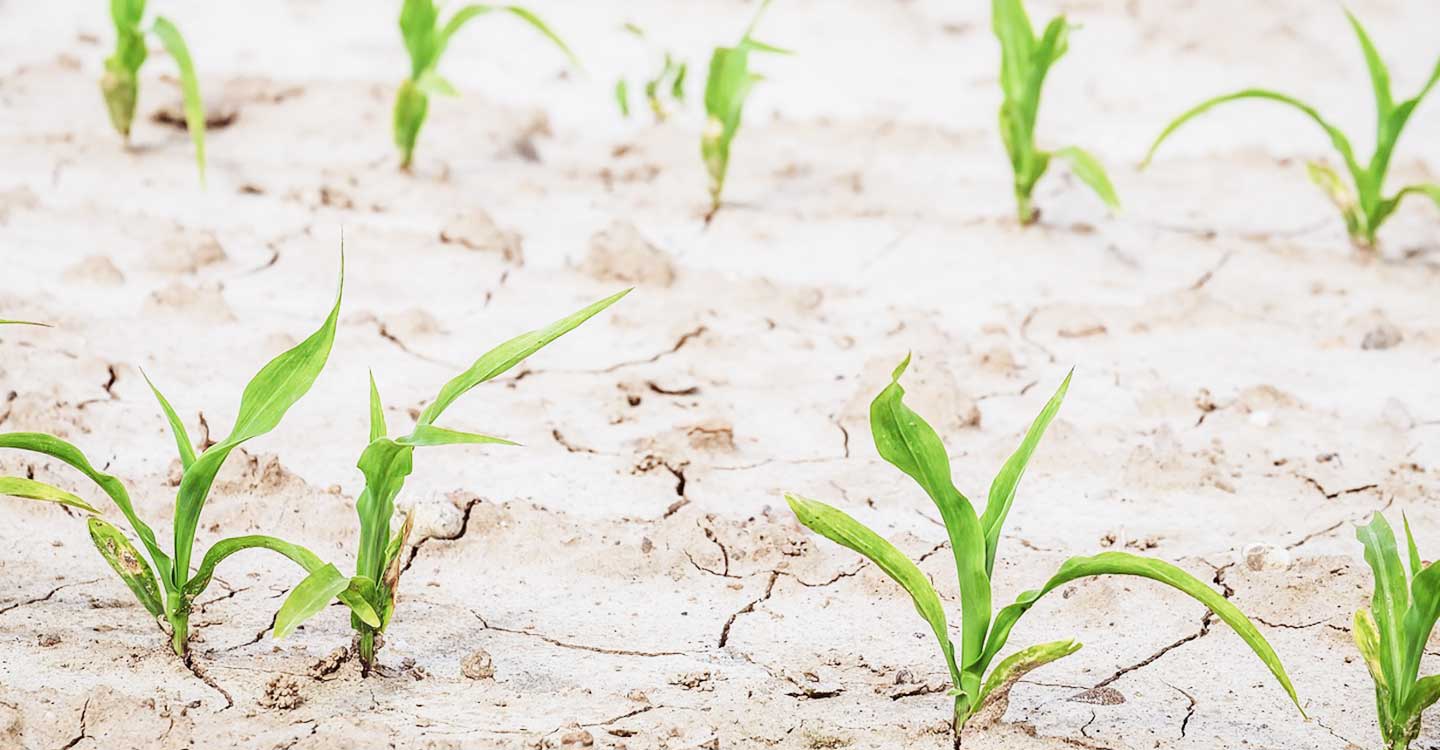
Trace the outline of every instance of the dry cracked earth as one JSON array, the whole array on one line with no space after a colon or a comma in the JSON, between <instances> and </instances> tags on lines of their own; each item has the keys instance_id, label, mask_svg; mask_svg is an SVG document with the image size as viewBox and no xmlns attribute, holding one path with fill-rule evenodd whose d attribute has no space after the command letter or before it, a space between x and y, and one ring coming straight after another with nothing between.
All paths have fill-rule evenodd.
<instances>
[{"instance_id":1,"label":"dry cracked earth","mask_svg":"<svg viewBox=\"0 0 1440 750\"><path fill-rule=\"evenodd\" d=\"M442 384L491 345L629 285L625 301L456 405L449 421L524 444L426 451L399 502L419 519L380 671L367 678L333 653L348 643L348 618L332 607L282 642L270 637L274 612L300 571L260 551L227 561L195 617L194 663L186 666L88 543L79 515L17 501L4 504L0 539L0 748L949 748L943 661L903 594L872 565L800 528L779 496L788 489L844 507L912 553L958 612L945 535L924 493L875 455L866 406L907 351L910 401L947 440L960 489L976 498L1071 366L1075 384L1020 488L996 569L997 603L1039 584L1068 556L1118 548L1169 559L1214 585L1256 619L1295 679L1307 722L1237 637L1191 600L1144 580L1092 579L1066 586L1020 621L1014 645L1076 636L1086 648L1021 680L1002 715L965 737L966 748L1375 748L1372 692L1348 630L1371 585L1351 525L1374 511L1407 512L1423 548L1440 549L1440 244L1433 206L1410 204L1387 225L1379 252L1358 253L1302 167L1329 144L1288 112L1245 106L1191 127L1143 174L1134 166L1165 119L1201 96L1256 82L1297 93L1359 133L1371 124L1364 67L1339 10L1299 1L1032 2L1037 19L1065 9L1081 26L1048 88L1041 142L1086 144L1110 165L1126 210L1113 218L1062 169L1040 183L1041 224L1017 227L994 121L998 56L983 3L780 0L765 21L765 38L801 53L767 61L735 152L728 202L708 228L694 108L661 125L617 117L608 93L617 74L642 72L647 58L620 26L631 19L692 58L739 33L754 5L737 0L536 3L587 64L581 72L498 18L467 31L444 64L465 96L435 103L411 175L399 172L389 142L389 99L404 63L390 4L310 0L217 6L155 1L187 33L213 116L208 186L197 185L168 59L158 52L144 74L140 121L128 150L108 129L95 83L111 32L92 3L0 4L0 316L48 320L55 328L0 330L0 429L54 431L127 482L144 517L167 529L180 465L141 368L162 387L197 440L226 432L247 377L318 324L331 300L343 234L347 274L340 333L327 371L279 429L232 456L202 517L200 548L230 534L276 532L347 568L353 554L368 371L374 371L392 426L408 424ZM1422 0L1355 2L1407 92L1433 66L1440 9ZM1394 165L1396 185L1440 174L1440 106L1421 109ZM99 498L56 463L9 452L0 472L42 478Z\"/></svg>"}]
</instances>

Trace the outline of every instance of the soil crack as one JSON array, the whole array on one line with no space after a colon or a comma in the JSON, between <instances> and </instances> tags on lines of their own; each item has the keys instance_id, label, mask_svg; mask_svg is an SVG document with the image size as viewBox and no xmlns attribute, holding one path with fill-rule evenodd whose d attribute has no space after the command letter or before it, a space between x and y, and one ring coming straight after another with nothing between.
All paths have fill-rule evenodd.
<instances>
[{"instance_id":1,"label":"soil crack","mask_svg":"<svg viewBox=\"0 0 1440 750\"><path fill-rule=\"evenodd\" d=\"M504 627L492 624L476 611L471 610L471 614L481 623L483 629L538 639L555 646L562 648L616 656L659 657L684 656L686 652L672 651L650 651L614 648L588 645L569 642L531 631ZM623 716L612 721L627 717Z\"/></svg>"},{"instance_id":2,"label":"soil crack","mask_svg":"<svg viewBox=\"0 0 1440 750\"><path fill-rule=\"evenodd\" d=\"M97 578L91 580L74 582L60 585L52 589L43 596L28 600L15 602L0 608L0 615L21 607L28 606L48 601L57 593L62 590L73 586L94 584L102 580Z\"/></svg>"},{"instance_id":3,"label":"soil crack","mask_svg":"<svg viewBox=\"0 0 1440 750\"><path fill-rule=\"evenodd\" d=\"M762 596L750 602L746 606L729 616L722 628L717 644L718 648L724 648L728 642L731 630L737 619L742 615L752 613L758 605L768 600L773 594L776 583L780 576L779 571L771 571L771 573Z\"/></svg>"}]
</instances>

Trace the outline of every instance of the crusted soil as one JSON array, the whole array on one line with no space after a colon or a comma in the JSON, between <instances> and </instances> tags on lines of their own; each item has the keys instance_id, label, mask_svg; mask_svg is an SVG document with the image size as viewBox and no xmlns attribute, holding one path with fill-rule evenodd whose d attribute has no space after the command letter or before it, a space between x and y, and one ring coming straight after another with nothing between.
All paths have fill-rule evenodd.
<instances>
[{"instance_id":1,"label":"crusted soil","mask_svg":"<svg viewBox=\"0 0 1440 750\"><path fill-rule=\"evenodd\" d=\"M205 6L157 3L186 33L209 101L230 123L211 133L208 187L198 187L185 132L154 121L179 99L171 62L157 50L146 69L132 147L109 131L95 83L111 32L99 7L0 4L0 317L46 320L54 329L0 329L0 430L54 431L128 482L143 516L168 529L178 471L173 444L140 370L162 387L196 440L223 438L246 377L316 326L332 298L342 232L348 272L339 337L327 371L279 429L233 455L202 518L200 549L229 534L280 533L348 569L353 562L368 370L373 370L392 426L407 425L442 384L490 345L633 283L631 297L450 410L451 425L513 438L524 445L423 451L399 504L416 510L416 534L378 671L365 679L347 655L348 617L337 606L277 643L269 626L299 569L260 551L227 560L194 616L194 670L167 653L165 637L91 547L79 516L19 500L0 504L0 748L151 748L949 748L943 662L905 596L871 565L800 528L779 497L787 489L843 506L914 554L958 612L943 530L923 493L874 454L864 407L908 350L911 402L947 439L959 487L976 499L1068 368L1077 367L1069 397L1022 483L997 565L997 603L1039 584L1069 555L1124 548L1180 563L1254 614L1291 671L1312 720L1306 723L1236 636L1187 598L1143 580L1087 579L1043 600L1014 631L1014 646L1075 636L1086 648L1019 681L1002 716L965 739L965 748L1342 748L1378 746L1370 687L1347 630L1371 583L1349 525L1375 510L1406 511L1429 557L1440 547L1440 250L1433 207L1415 201L1396 214L1373 255L1351 249L1335 211L1305 178L1303 160L1329 154L1326 139L1295 114L1257 104L1220 112L1182 132L1143 175L1134 166L1166 119L1202 96L1260 83L1305 97L1368 143L1373 116L1364 66L1340 10L1304 2L1031 2L1037 20L1064 8L1081 27L1051 79L1039 130L1043 145L1086 145L1110 166L1127 211L1116 219L1061 168L1039 184L1040 224L1022 230L1013 219L1006 162L995 129L997 51L984 2L784 0L771 8L762 37L801 53L767 60L735 151L726 204L707 228L696 111L657 126L617 118L609 92L616 74L643 72L624 21L638 21L702 69L702 52L741 33L753 2L537 2L587 65L578 73L509 18L482 19L457 39L444 66L464 97L433 101L412 174L398 172L390 143L390 97L405 64L390 3L270 2ZM1440 10L1422 0L1356 1L1406 97L1433 67ZM1440 105L1419 110L1394 164L1395 185L1440 175ZM7 452L0 471L52 480L99 504L98 493L56 463Z\"/></svg>"}]
</instances>

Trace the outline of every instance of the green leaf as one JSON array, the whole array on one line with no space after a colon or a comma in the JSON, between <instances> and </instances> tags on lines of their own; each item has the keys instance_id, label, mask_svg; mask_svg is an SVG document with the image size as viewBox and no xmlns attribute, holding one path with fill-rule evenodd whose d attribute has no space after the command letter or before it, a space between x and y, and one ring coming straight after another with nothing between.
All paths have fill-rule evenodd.
<instances>
[{"instance_id":1,"label":"green leaf","mask_svg":"<svg viewBox=\"0 0 1440 750\"><path fill-rule=\"evenodd\" d=\"M678 102L684 102L685 98L685 91L684 86L687 74L688 64L684 62L680 62L677 67L671 86L671 96Z\"/></svg>"},{"instance_id":2,"label":"green leaf","mask_svg":"<svg viewBox=\"0 0 1440 750\"><path fill-rule=\"evenodd\" d=\"M1405 613L1401 625L1404 636L1405 660L1402 675L1407 684L1418 676L1421 661L1432 632L1440 615L1440 566L1432 565L1428 567L1411 567L1415 572L1410 582L1411 604ZM1414 553L1414 565L1420 565L1418 553Z\"/></svg>"},{"instance_id":3,"label":"green leaf","mask_svg":"<svg viewBox=\"0 0 1440 750\"><path fill-rule=\"evenodd\" d=\"M370 396L369 405L370 425L369 440L373 442L387 435L387 429L383 407L374 378L371 371L369 380L370 386Z\"/></svg>"},{"instance_id":4,"label":"green leaf","mask_svg":"<svg viewBox=\"0 0 1440 750\"><path fill-rule=\"evenodd\" d=\"M195 148L196 160L202 185L205 181L206 156L205 151L205 132L206 116L193 63L184 39L172 23L163 17L157 17L152 29L160 39L167 51L175 60L179 69L182 88L184 112L188 130Z\"/></svg>"},{"instance_id":5,"label":"green leaf","mask_svg":"<svg viewBox=\"0 0 1440 750\"><path fill-rule=\"evenodd\" d=\"M439 10L432 0L404 0L399 20L403 40L412 63L411 80L416 79L428 68L432 67L437 62L440 47L438 30Z\"/></svg>"},{"instance_id":6,"label":"green leaf","mask_svg":"<svg viewBox=\"0 0 1440 750\"><path fill-rule=\"evenodd\" d=\"M1102 165L1094 156L1079 148L1071 146L1054 151L1054 155L1065 159L1070 163L1072 172L1087 185L1113 210L1120 209L1120 201Z\"/></svg>"},{"instance_id":7,"label":"green leaf","mask_svg":"<svg viewBox=\"0 0 1440 750\"><path fill-rule=\"evenodd\" d=\"M158 401L167 420L177 445L177 450L182 463L182 468L188 470L195 460L196 454L192 443L184 426L172 406L142 369L141 373Z\"/></svg>"},{"instance_id":8,"label":"green leaf","mask_svg":"<svg viewBox=\"0 0 1440 750\"><path fill-rule=\"evenodd\" d=\"M983 657L977 664L982 668L988 664L1004 645L1017 620L1044 595L1069 582L1080 578L1104 575L1128 575L1148 578L1173 587L1202 603L1238 634L1270 670L1299 709L1300 704L1290 680L1273 649L1257 629L1236 606L1222 595L1178 567L1162 561L1119 552L1105 552L1091 557L1075 557L1067 560L1050 580L1040 589L1025 592L996 615Z\"/></svg>"},{"instance_id":9,"label":"green leaf","mask_svg":"<svg viewBox=\"0 0 1440 750\"><path fill-rule=\"evenodd\" d=\"M356 507L361 526L361 539L357 562L357 574L379 581L384 571L384 553L390 538L390 520L394 513L394 499L403 486L405 478L413 471L413 447L403 445L386 437L369 443L356 465L365 477L365 488L357 500Z\"/></svg>"},{"instance_id":10,"label":"green leaf","mask_svg":"<svg viewBox=\"0 0 1440 750\"><path fill-rule=\"evenodd\" d=\"M1074 653L1081 648L1081 644L1073 639L1035 645L1017 652L1003 660L991 673L975 702L972 713L981 709L989 699L1003 697L1010 689L1014 683L1035 669Z\"/></svg>"},{"instance_id":11,"label":"green leaf","mask_svg":"<svg viewBox=\"0 0 1440 750\"><path fill-rule=\"evenodd\" d=\"M1243 99L1258 99L1274 101L1293 107L1309 117L1329 135L1332 143L1341 155L1347 168L1354 175L1359 175L1362 171L1356 161L1349 141L1341 131L1329 123L1312 107L1290 96L1264 89L1247 89L1212 98L1197 105L1173 120L1154 141L1141 165L1142 169L1150 163L1161 144L1182 125L1220 104Z\"/></svg>"},{"instance_id":12,"label":"green leaf","mask_svg":"<svg viewBox=\"0 0 1440 750\"><path fill-rule=\"evenodd\" d=\"M290 593L275 616L274 639L279 640L285 638L301 623L321 611L343 591L349 588L350 580L331 564L326 564L310 572Z\"/></svg>"},{"instance_id":13,"label":"green leaf","mask_svg":"<svg viewBox=\"0 0 1440 750\"><path fill-rule=\"evenodd\" d=\"M412 80L405 80L397 91L393 115L393 131L395 143L402 153L401 169L408 169L413 160L413 155L418 139L418 134L426 119L428 112L428 97Z\"/></svg>"},{"instance_id":14,"label":"green leaf","mask_svg":"<svg viewBox=\"0 0 1440 750\"><path fill-rule=\"evenodd\" d=\"M0 476L0 495L47 502L52 502L97 514L99 511L74 494L56 487L37 481L19 477Z\"/></svg>"},{"instance_id":15,"label":"green leaf","mask_svg":"<svg viewBox=\"0 0 1440 750\"><path fill-rule=\"evenodd\" d=\"M953 486L948 455L938 435L931 426L903 403L904 391L898 381L911 361L908 355L892 373L892 382L872 402L870 416L873 438L879 455L918 482L938 507L948 534L955 559L962 603L962 669L967 669L980 656L990 618L991 590L986 568L986 543L980 522L971 503Z\"/></svg>"},{"instance_id":16,"label":"green leaf","mask_svg":"<svg viewBox=\"0 0 1440 750\"><path fill-rule=\"evenodd\" d=\"M1000 534L1007 516L1013 504L1016 488L1026 469L1029 461L1040 440L1059 409L1068 390L1073 374L1073 368L1031 425L1020 445L1004 464L991 485L987 504L980 520L986 543L986 575L992 574Z\"/></svg>"},{"instance_id":17,"label":"green leaf","mask_svg":"<svg viewBox=\"0 0 1440 750\"><path fill-rule=\"evenodd\" d=\"M346 589L340 592L336 598L350 609L353 615L370 627L383 629L383 622L370 601L377 595L377 587L373 580L362 576L356 576L349 579L349 584Z\"/></svg>"},{"instance_id":18,"label":"green leaf","mask_svg":"<svg viewBox=\"0 0 1440 750\"><path fill-rule=\"evenodd\" d=\"M0 434L0 448L13 448L47 455L63 462L78 470L103 490L115 503L140 538L160 572L162 581L170 581L172 561L159 547L152 529L138 517L125 487L118 479L94 468L82 452L73 445L57 437L41 433L30 433L18 432Z\"/></svg>"},{"instance_id":19,"label":"green leaf","mask_svg":"<svg viewBox=\"0 0 1440 750\"><path fill-rule=\"evenodd\" d=\"M330 563L315 569L290 592L275 618L274 639L279 640L285 638L298 626L324 609L332 601L338 599L365 623L374 627L379 627L380 621L374 609L366 599L366 595L374 591L374 582L364 577L346 578Z\"/></svg>"},{"instance_id":20,"label":"green leaf","mask_svg":"<svg viewBox=\"0 0 1440 750\"><path fill-rule=\"evenodd\" d=\"M1008 98L1022 100L1025 94L1028 67L1037 43L1032 26L1021 0L992 0L992 29L1000 43L1002 55L1001 72L1002 89Z\"/></svg>"},{"instance_id":21,"label":"green leaf","mask_svg":"<svg viewBox=\"0 0 1440 750\"><path fill-rule=\"evenodd\" d=\"M1397 550L1393 531L1381 514L1375 513L1367 525L1357 527L1357 537L1365 549L1365 558L1375 576L1375 589L1372 597L1371 612L1376 622L1379 635L1381 663L1388 684L1397 688L1409 683L1401 674L1405 660L1405 639L1403 635L1403 621L1409 605L1409 597L1406 586L1407 579Z\"/></svg>"},{"instance_id":22,"label":"green leaf","mask_svg":"<svg viewBox=\"0 0 1440 750\"><path fill-rule=\"evenodd\" d=\"M39 327L52 327L50 324L37 322L18 320L14 320L0 319L0 325L23 325Z\"/></svg>"},{"instance_id":23,"label":"green leaf","mask_svg":"<svg viewBox=\"0 0 1440 750\"><path fill-rule=\"evenodd\" d=\"M1352 635L1370 674L1378 689L1384 692L1388 703L1389 685L1380 659L1380 638L1373 615L1368 608L1363 608L1355 612Z\"/></svg>"},{"instance_id":24,"label":"green leaf","mask_svg":"<svg viewBox=\"0 0 1440 750\"><path fill-rule=\"evenodd\" d=\"M460 96L458 90L446 79L433 69L429 69L422 73L420 77L415 81L415 87L421 92L428 95L438 95L454 97Z\"/></svg>"},{"instance_id":25,"label":"green leaf","mask_svg":"<svg viewBox=\"0 0 1440 750\"><path fill-rule=\"evenodd\" d=\"M785 499L800 522L817 533L860 554L872 562L909 593L917 611L929 624L942 650L954 685L960 687L961 678L948 632L943 604L930 582L915 564L889 542L847 514L827 504L786 493Z\"/></svg>"},{"instance_id":26,"label":"green leaf","mask_svg":"<svg viewBox=\"0 0 1440 750\"><path fill-rule=\"evenodd\" d=\"M1377 110L1377 120L1382 126L1394 107L1388 70L1359 20L1346 8L1345 13L1360 43L1371 79Z\"/></svg>"},{"instance_id":27,"label":"green leaf","mask_svg":"<svg viewBox=\"0 0 1440 750\"><path fill-rule=\"evenodd\" d=\"M1434 675L1418 680L1410 692L1403 710L1406 715L1414 718L1417 724L1420 714L1440 699L1440 675Z\"/></svg>"},{"instance_id":28,"label":"green leaf","mask_svg":"<svg viewBox=\"0 0 1440 750\"><path fill-rule=\"evenodd\" d=\"M1408 520L1408 516L1402 512L1402 521L1406 536L1409 560L1409 571L1411 580L1420 573L1424 566Z\"/></svg>"},{"instance_id":29,"label":"green leaf","mask_svg":"<svg viewBox=\"0 0 1440 750\"><path fill-rule=\"evenodd\" d=\"M219 563L235 553L249 549L265 549L278 553L294 562L307 572L312 572L325 564L317 555L303 547L271 536L259 535L245 535L221 540L212 545L203 558L195 574L183 588L184 594L191 599L195 598L207 588Z\"/></svg>"},{"instance_id":30,"label":"green leaf","mask_svg":"<svg viewBox=\"0 0 1440 750\"><path fill-rule=\"evenodd\" d=\"M164 611L161 592L151 568L121 531L101 518L93 516L88 519L87 524L91 539L102 556L152 616L159 617Z\"/></svg>"},{"instance_id":31,"label":"green leaf","mask_svg":"<svg viewBox=\"0 0 1440 750\"><path fill-rule=\"evenodd\" d=\"M478 4L472 4L463 7L448 21L439 36L439 49L432 64L438 63L438 59L455 33L466 23L473 18L496 10L507 12L521 19L540 33L564 53L571 63L580 68L580 63L570 48L545 22L532 12L522 7L513 5L497 6Z\"/></svg>"},{"instance_id":32,"label":"green leaf","mask_svg":"<svg viewBox=\"0 0 1440 750\"><path fill-rule=\"evenodd\" d=\"M273 359L254 376L243 392L235 424L229 437L205 450L184 474L177 495L174 527L175 575L174 586L184 588L199 518L216 475L234 448L275 428L289 409L309 390L323 369L333 345L343 292L344 263L342 250L339 289L332 309L320 328L296 346Z\"/></svg>"},{"instance_id":33,"label":"green leaf","mask_svg":"<svg viewBox=\"0 0 1440 750\"><path fill-rule=\"evenodd\" d=\"M628 91L628 84L623 78L618 80L615 86L614 93L615 99L623 117L629 118L630 114Z\"/></svg>"},{"instance_id":34,"label":"green leaf","mask_svg":"<svg viewBox=\"0 0 1440 750\"><path fill-rule=\"evenodd\" d=\"M1307 165L1307 173L1313 183L1322 189L1330 200L1342 213L1352 234L1358 229L1357 207L1354 195L1336 172L1323 164L1311 160Z\"/></svg>"},{"instance_id":35,"label":"green leaf","mask_svg":"<svg viewBox=\"0 0 1440 750\"><path fill-rule=\"evenodd\" d=\"M632 289L626 290L596 302L548 326L518 336L485 353L467 370L447 383L441 390L434 401L422 413L418 421L418 425L430 425L459 397L473 388L505 372L529 356L575 328L627 295Z\"/></svg>"},{"instance_id":36,"label":"green leaf","mask_svg":"<svg viewBox=\"0 0 1440 750\"><path fill-rule=\"evenodd\" d=\"M481 434L461 432L438 427L431 425L418 425L410 436L400 438L397 442L402 445L416 447L440 446L464 444L495 444L513 446L520 444L501 438Z\"/></svg>"}]
</instances>

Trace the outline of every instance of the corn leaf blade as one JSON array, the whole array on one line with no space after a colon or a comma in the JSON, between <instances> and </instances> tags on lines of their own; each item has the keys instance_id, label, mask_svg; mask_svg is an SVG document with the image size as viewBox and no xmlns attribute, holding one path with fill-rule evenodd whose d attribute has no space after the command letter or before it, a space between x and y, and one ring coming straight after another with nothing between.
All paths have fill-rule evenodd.
<instances>
[{"instance_id":1,"label":"corn leaf blade","mask_svg":"<svg viewBox=\"0 0 1440 750\"><path fill-rule=\"evenodd\" d=\"M342 250L340 289L328 316L318 329L298 345L274 358L255 375L244 390L235 424L228 438L204 451L184 474L177 494L174 529L176 588L184 588L199 518L216 475L234 448L275 428L288 410L306 394L326 364L334 341L343 292L343 254Z\"/></svg>"},{"instance_id":2,"label":"corn leaf blade","mask_svg":"<svg viewBox=\"0 0 1440 750\"><path fill-rule=\"evenodd\" d=\"M117 478L97 470L77 447L57 437L48 434L18 432L0 434L0 448L13 448L47 455L69 465L83 474L103 490L115 503L140 538L160 572L162 580L170 581L172 561L159 547L153 530L138 517L125 487Z\"/></svg>"},{"instance_id":3,"label":"corn leaf blade","mask_svg":"<svg viewBox=\"0 0 1440 750\"><path fill-rule=\"evenodd\" d=\"M99 514L98 510L82 499L72 493L45 483L21 477L0 476L0 495L45 502L50 502L79 509L90 513Z\"/></svg>"},{"instance_id":4,"label":"corn leaf blade","mask_svg":"<svg viewBox=\"0 0 1440 750\"><path fill-rule=\"evenodd\" d=\"M220 540L209 548L195 574L182 589L187 597L194 598L207 588L219 563L235 553L250 549L265 549L280 554L294 562L307 572L312 572L325 564L319 557L306 548L272 536L260 535L245 535Z\"/></svg>"},{"instance_id":5,"label":"corn leaf blade","mask_svg":"<svg viewBox=\"0 0 1440 750\"><path fill-rule=\"evenodd\" d=\"M1294 688L1277 655L1267 641L1250 620L1229 600L1188 573L1169 563L1120 552L1106 552L1088 557L1075 557L1067 560L1042 588L1025 592L997 614L980 665L987 665L1003 646L1017 620L1044 595L1069 582L1080 578L1105 575L1123 575L1143 577L1171 586L1203 604L1237 633L1268 668L1298 708L1300 704Z\"/></svg>"},{"instance_id":6,"label":"corn leaf blade","mask_svg":"<svg viewBox=\"0 0 1440 750\"><path fill-rule=\"evenodd\" d=\"M418 425L430 425L460 396L477 386L505 372L529 356L585 322L628 294L632 289L626 290L593 303L578 311L547 326L518 336L497 346L477 359L470 368L447 383L417 421Z\"/></svg>"},{"instance_id":7,"label":"corn leaf blade","mask_svg":"<svg viewBox=\"0 0 1440 750\"><path fill-rule=\"evenodd\" d=\"M1375 586L1370 609L1376 623L1379 636L1381 664L1389 685L1396 689L1409 682L1402 677L1405 661L1404 617L1409 606L1409 596L1406 585L1407 580L1397 549L1393 531L1382 515L1375 513L1367 525L1357 526L1357 537L1364 547L1365 558L1375 577Z\"/></svg>"},{"instance_id":8,"label":"corn leaf blade","mask_svg":"<svg viewBox=\"0 0 1440 750\"><path fill-rule=\"evenodd\" d=\"M470 444L494 444L512 446L520 445L507 439L482 434L462 432L429 425L418 425L411 435L396 441L402 445L414 447L425 447Z\"/></svg>"},{"instance_id":9,"label":"corn leaf blade","mask_svg":"<svg viewBox=\"0 0 1440 750\"><path fill-rule=\"evenodd\" d=\"M981 653L991 614L991 587L986 571L986 544L980 521L968 499L955 488L952 482L948 455L938 435L930 425L903 403L905 391L898 382L911 361L908 355L892 373L892 382L872 402L870 413L873 440L881 457L914 479L928 494L939 510L952 546L961 593L962 615L962 669L968 669Z\"/></svg>"},{"instance_id":10,"label":"corn leaf blade","mask_svg":"<svg viewBox=\"0 0 1440 750\"><path fill-rule=\"evenodd\" d=\"M1063 158L1069 162L1072 172L1098 195L1105 204L1113 210L1120 209L1120 200L1102 164L1090 153L1078 147L1071 146L1055 150L1054 155Z\"/></svg>"},{"instance_id":11,"label":"corn leaf blade","mask_svg":"<svg viewBox=\"0 0 1440 750\"><path fill-rule=\"evenodd\" d=\"M1291 107L1306 115L1327 133L1352 175L1358 175L1362 172L1354 156L1353 150L1346 136L1322 117L1317 110L1295 98L1277 92L1261 89L1247 89L1209 99L1191 108L1169 123L1152 144L1141 166L1148 165L1163 142L1183 125L1202 114L1221 104L1246 99L1256 99L1274 101Z\"/></svg>"},{"instance_id":12,"label":"corn leaf blade","mask_svg":"<svg viewBox=\"0 0 1440 750\"><path fill-rule=\"evenodd\" d=\"M164 17L157 17L153 26L154 32L178 66L181 80L184 112L188 130L195 148L196 160L202 185L205 180L206 159L205 146L205 132L206 118L196 73L187 45L176 27Z\"/></svg>"},{"instance_id":13,"label":"corn leaf blade","mask_svg":"<svg viewBox=\"0 0 1440 750\"><path fill-rule=\"evenodd\" d=\"M1020 445L1004 464L992 483L986 507L980 521L985 536L986 548L986 571L988 576L992 572L1000 535L1005 520L1012 506L1017 486L1024 474L1030 459L1049 425L1056 415L1067 393L1073 374L1072 370L1033 422Z\"/></svg>"},{"instance_id":14,"label":"corn leaf blade","mask_svg":"<svg viewBox=\"0 0 1440 750\"><path fill-rule=\"evenodd\" d=\"M163 615L164 609L161 591L152 570L132 544L119 529L100 518L93 516L87 520L89 534L97 550L150 614L157 617Z\"/></svg>"},{"instance_id":15,"label":"corn leaf blade","mask_svg":"<svg viewBox=\"0 0 1440 750\"><path fill-rule=\"evenodd\" d=\"M151 389L162 409L177 445L177 451L180 457L183 469L189 469L196 459L195 449L182 422L169 402L142 369L142 375Z\"/></svg>"},{"instance_id":16,"label":"corn leaf blade","mask_svg":"<svg viewBox=\"0 0 1440 750\"><path fill-rule=\"evenodd\" d=\"M902 587L910 596L917 611L928 623L939 644L946 661L954 686L959 687L960 675L947 627L943 604L927 577L913 562L889 542L844 512L827 504L786 493L785 498L798 520L808 528L838 544L859 553Z\"/></svg>"},{"instance_id":17,"label":"corn leaf blade","mask_svg":"<svg viewBox=\"0 0 1440 750\"><path fill-rule=\"evenodd\" d=\"M321 611L342 592L349 588L350 580L331 564L327 563L311 572L291 591L276 614L273 637L277 640L285 638L300 624Z\"/></svg>"},{"instance_id":18,"label":"corn leaf blade","mask_svg":"<svg viewBox=\"0 0 1440 750\"><path fill-rule=\"evenodd\" d=\"M1033 670L1076 652L1081 648L1081 644L1072 639L1034 645L1017 652L1001 661L986 680L976 701L974 710L979 711L991 697L1001 697L1020 679Z\"/></svg>"}]
</instances>

